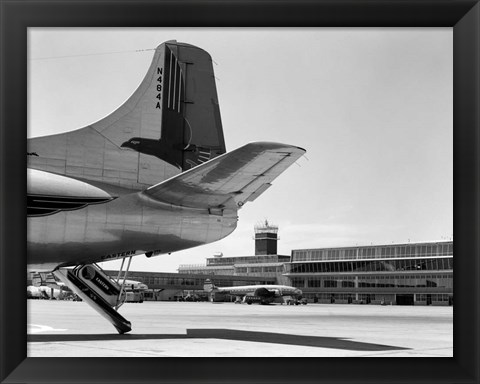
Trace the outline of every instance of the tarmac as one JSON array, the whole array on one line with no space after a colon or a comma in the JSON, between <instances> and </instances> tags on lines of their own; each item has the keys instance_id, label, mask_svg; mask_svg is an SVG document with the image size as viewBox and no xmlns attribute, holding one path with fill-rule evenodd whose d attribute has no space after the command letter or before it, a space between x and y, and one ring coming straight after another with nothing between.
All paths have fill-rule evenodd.
<instances>
[{"instance_id":1,"label":"tarmac","mask_svg":"<svg viewBox=\"0 0 480 384\"><path fill-rule=\"evenodd\" d=\"M312 304L295 306L197 302L158 302L126 303L118 311L132 323L132 332L119 336L114 327L84 302L45 300L27 300L28 316L28 344L27 353L29 357L453 357L453 307L415 306L396 306L324 304Z\"/></svg>"}]
</instances>

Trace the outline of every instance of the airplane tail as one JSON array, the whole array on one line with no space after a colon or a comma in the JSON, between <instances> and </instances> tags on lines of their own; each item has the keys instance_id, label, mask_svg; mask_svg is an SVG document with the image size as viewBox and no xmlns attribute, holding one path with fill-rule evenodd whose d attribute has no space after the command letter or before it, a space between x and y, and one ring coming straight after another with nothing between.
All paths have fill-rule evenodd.
<instances>
[{"instance_id":1,"label":"airplane tail","mask_svg":"<svg viewBox=\"0 0 480 384\"><path fill-rule=\"evenodd\" d=\"M215 291L217 288L210 279L206 279L204 283L204 287L203 288L206 293L210 293Z\"/></svg>"},{"instance_id":2,"label":"airplane tail","mask_svg":"<svg viewBox=\"0 0 480 384\"><path fill-rule=\"evenodd\" d=\"M126 102L108 116L82 129L62 134L29 139L27 152L29 167L65 175L129 186L137 184L152 185L218 156L226 152L211 56L205 51L195 46L174 41L167 41L156 48L152 62L142 83Z\"/></svg>"}]
</instances>

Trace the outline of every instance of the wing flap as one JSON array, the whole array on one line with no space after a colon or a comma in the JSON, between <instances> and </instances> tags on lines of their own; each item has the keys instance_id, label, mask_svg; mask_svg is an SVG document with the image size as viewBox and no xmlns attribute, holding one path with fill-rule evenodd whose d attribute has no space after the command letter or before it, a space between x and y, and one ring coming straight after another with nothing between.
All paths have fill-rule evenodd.
<instances>
[{"instance_id":1,"label":"wing flap","mask_svg":"<svg viewBox=\"0 0 480 384\"><path fill-rule=\"evenodd\" d=\"M156 200L175 205L199 208L213 208L234 206L240 206L249 201L253 201L271 186L271 182L305 153L304 149L290 145L267 142L258 142L248 144L235 150L222 155L170 179L149 188L142 193Z\"/></svg>"}]
</instances>

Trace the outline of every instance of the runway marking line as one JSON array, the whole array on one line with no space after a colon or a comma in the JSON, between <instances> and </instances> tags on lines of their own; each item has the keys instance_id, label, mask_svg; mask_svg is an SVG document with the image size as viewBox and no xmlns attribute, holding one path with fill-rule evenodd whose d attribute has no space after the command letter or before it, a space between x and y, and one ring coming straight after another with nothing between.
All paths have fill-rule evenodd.
<instances>
[{"instance_id":1,"label":"runway marking line","mask_svg":"<svg viewBox=\"0 0 480 384\"><path fill-rule=\"evenodd\" d=\"M56 329L49 326L44 325L32 324L27 324L28 331L26 332L32 334L51 331L55 332L66 331L69 329Z\"/></svg>"}]
</instances>

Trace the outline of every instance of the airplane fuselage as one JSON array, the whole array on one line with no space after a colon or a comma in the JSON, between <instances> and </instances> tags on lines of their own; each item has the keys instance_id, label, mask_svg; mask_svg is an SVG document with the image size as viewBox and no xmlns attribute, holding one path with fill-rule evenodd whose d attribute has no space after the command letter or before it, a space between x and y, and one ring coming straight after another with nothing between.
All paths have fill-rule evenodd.
<instances>
[{"instance_id":1,"label":"airplane fuselage","mask_svg":"<svg viewBox=\"0 0 480 384\"><path fill-rule=\"evenodd\" d=\"M88 205L80 209L60 211L50 215L27 218L27 248L29 269L42 270L51 270L58 266L65 266L104 261L146 253L148 255L164 254L189 248L218 240L228 235L237 227L237 212L233 210L224 210L222 216L208 214L208 210L174 206L156 201L142 194L134 193L123 195L105 203Z\"/></svg>"},{"instance_id":2,"label":"airplane fuselage","mask_svg":"<svg viewBox=\"0 0 480 384\"><path fill-rule=\"evenodd\" d=\"M285 297L298 297L302 295L302 291L299 289L291 286L277 285L249 285L247 286L223 287L215 287L213 292L216 292L236 296L236 303L246 302L246 303L250 304L254 302L259 302L262 304L269 304L279 300L283 301Z\"/></svg>"},{"instance_id":3,"label":"airplane fuselage","mask_svg":"<svg viewBox=\"0 0 480 384\"><path fill-rule=\"evenodd\" d=\"M301 294L301 290L291 286L279 285L249 285L245 286L229 287L224 288L220 287L216 288L218 292L226 293L237 296L254 295L260 289L265 289L271 292L274 292L276 297L283 296L296 295Z\"/></svg>"}]
</instances>

